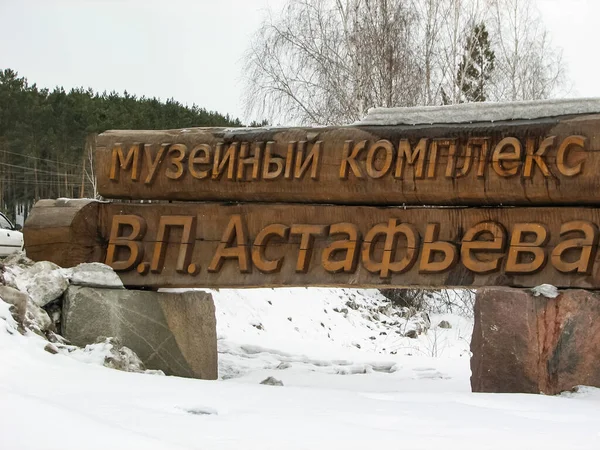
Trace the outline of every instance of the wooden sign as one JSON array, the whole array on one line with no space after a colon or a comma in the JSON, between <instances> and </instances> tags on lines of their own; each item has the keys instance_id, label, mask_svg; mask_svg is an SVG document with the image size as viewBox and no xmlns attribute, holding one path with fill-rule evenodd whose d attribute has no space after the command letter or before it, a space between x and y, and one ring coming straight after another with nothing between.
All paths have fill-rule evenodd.
<instances>
[{"instance_id":1,"label":"wooden sign","mask_svg":"<svg viewBox=\"0 0 600 450\"><path fill-rule=\"evenodd\" d=\"M106 198L223 201L253 201L380 205L423 204L440 205L524 205L597 204L600 185L600 115L579 115L563 118L545 118L536 120L434 125L366 126L330 128L250 129L228 129L200 128L164 131L111 131L101 134L97 139L96 162L99 192Z\"/></svg>"},{"instance_id":2,"label":"wooden sign","mask_svg":"<svg viewBox=\"0 0 600 450\"><path fill-rule=\"evenodd\" d=\"M278 204L220 204L214 203L126 204L85 201L45 200L34 206L25 228L26 253L35 260L47 259L66 267L82 262L98 261L107 263L117 271L126 285L132 287L197 287L220 288L298 286L400 287L491 286L495 285L529 287L548 282L561 287L600 288L600 263L598 253L600 208L486 208L384 207Z\"/></svg>"}]
</instances>

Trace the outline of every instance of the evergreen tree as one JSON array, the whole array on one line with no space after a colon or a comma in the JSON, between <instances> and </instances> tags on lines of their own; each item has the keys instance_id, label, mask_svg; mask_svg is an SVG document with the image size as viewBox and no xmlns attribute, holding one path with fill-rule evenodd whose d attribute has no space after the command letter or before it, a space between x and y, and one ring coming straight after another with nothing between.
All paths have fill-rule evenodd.
<instances>
[{"instance_id":1,"label":"evergreen tree","mask_svg":"<svg viewBox=\"0 0 600 450\"><path fill-rule=\"evenodd\" d=\"M486 87L488 82L491 78L495 63L495 53L491 48L488 32L484 23L474 25L466 42L463 56L458 68L457 79L463 100L467 102L481 102L486 101L487 97Z\"/></svg>"},{"instance_id":2,"label":"evergreen tree","mask_svg":"<svg viewBox=\"0 0 600 450\"><path fill-rule=\"evenodd\" d=\"M87 154L85 150L86 138L90 133L100 133L108 129L161 129L212 126L234 127L243 125L239 120L194 105L187 107L172 99L163 102L155 98L137 97L126 92L122 95L115 92L99 94L90 89L77 88L67 92L61 86L51 90L38 88L35 84L31 85L11 69L0 70L0 209L14 219L17 207L25 216L38 198L47 198L92 196L93 189L84 169Z\"/></svg>"}]
</instances>

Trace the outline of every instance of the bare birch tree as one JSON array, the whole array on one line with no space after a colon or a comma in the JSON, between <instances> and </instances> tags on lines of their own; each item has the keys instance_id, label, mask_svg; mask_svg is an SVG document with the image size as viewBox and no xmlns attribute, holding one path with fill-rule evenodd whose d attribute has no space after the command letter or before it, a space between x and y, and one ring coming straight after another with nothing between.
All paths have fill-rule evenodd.
<instances>
[{"instance_id":1,"label":"bare birch tree","mask_svg":"<svg viewBox=\"0 0 600 450\"><path fill-rule=\"evenodd\" d=\"M86 193L88 198L99 198L97 187L97 181L94 158L95 150L95 144L97 133L89 133L86 138L84 150L84 155L82 167L82 177L80 195L81 198L86 198ZM86 186L86 182L89 187L91 187L91 191L87 192L85 190Z\"/></svg>"},{"instance_id":2,"label":"bare birch tree","mask_svg":"<svg viewBox=\"0 0 600 450\"><path fill-rule=\"evenodd\" d=\"M319 124L351 123L362 118L369 108L379 106L388 107L458 103L464 101L465 68L470 66L468 59L477 40L471 37L476 25L484 24L495 56L494 73L489 75L489 98L493 100L515 100L548 98L556 93L564 77L560 52L551 46L549 36L530 0L289 0L280 14L269 14L255 36L247 53L244 69L246 80L246 104L248 116L260 119L269 118L272 123Z\"/></svg>"},{"instance_id":3,"label":"bare birch tree","mask_svg":"<svg viewBox=\"0 0 600 450\"><path fill-rule=\"evenodd\" d=\"M531 100L547 98L555 94L564 85L565 77L565 71L562 59L562 52L551 44L549 34L543 25L540 14L530 0L490 0L493 27L492 32L495 39L497 66L494 82L495 88L495 100Z\"/></svg>"},{"instance_id":4,"label":"bare birch tree","mask_svg":"<svg viewBox=\"0 0 600 450\"><path fill-rule=\"evenodd\" d=\"M402 0L290 0L281 14L276 17L271 15L265 20L252 43L246 62L248 112L263 117L297 123L330 124L348 123L359 119L373 106L408 106L419 104L422 89L421 70L417 57L415 31L417 16L410 3Z\"/></svg>"},{"instance_id":5,"label":"bare birch tree","mask_svg":"<svg viewBox=\"0 0 600 450\"><path fill-rule=\"evenodd\" d=\"M442 70L440 57L443 47L441 44L442 28L448 10L449 0L421 0L413 2L418 14L420 27L419 43L420 41L420 53L423 70L423 97L421 103L425 105L435 105L441 94L441 74Z\"/></svg>"}]
</instances>

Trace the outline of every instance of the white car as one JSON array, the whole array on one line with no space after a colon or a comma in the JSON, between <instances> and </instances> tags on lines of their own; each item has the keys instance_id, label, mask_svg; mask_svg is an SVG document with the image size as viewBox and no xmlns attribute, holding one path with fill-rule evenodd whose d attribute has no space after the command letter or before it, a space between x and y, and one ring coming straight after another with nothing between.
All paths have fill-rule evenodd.
<instances>
[{"instance_id":1,"label":"white car","mask_svg":"<svg viewBox=\"0 0 600 450\"><path fill-rule=\"evenodd\" d=\"M0 213L0 257L4 257L23 249L24 242L23 235L19 230L20 226L16 226L2 213Z\"/></svg>"}]
</instances>

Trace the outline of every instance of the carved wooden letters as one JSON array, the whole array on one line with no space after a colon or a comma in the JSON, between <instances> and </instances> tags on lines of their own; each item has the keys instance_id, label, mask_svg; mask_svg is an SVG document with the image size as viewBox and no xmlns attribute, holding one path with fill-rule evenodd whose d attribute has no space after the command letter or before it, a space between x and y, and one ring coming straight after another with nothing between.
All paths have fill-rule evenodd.
<instances>
[{"instance_id":1,"label":"carved wooden letters","mask_svg":"<svg viewBox=\"0 0 600 450\"><path fill-rule=\"evenodd\" d=\"M533 286L547 282L563 287L600 288L600 265L598 253L600 209L584 208L386 208L347 206L277 204L270 205L248 204L225 205L213 203L165 204L114 204L99 203L96 212L97 257L83 257L81 261L68 260L70 265L92 259L110 264L128 286L235 287L307 285L343 286L477 286L488 285ZM34 224L45 217L43 208L35 207L26 233L29 253L35 256L39 246L45 253L43 223L37 233ZM56 241L53 254L66 255L73 239L66 237ZM89 221L93 220L88 210L81 213Z\"/></svg>"},{"instance_id":2,"label":"carved wooden letters","mask_svg":"<svg viewBox=\"0 0 600 450\"><path fill-rule=\"evenodd\" d=\"M600 207L600 115L577 115L513 121L431 125L359 126L331 128L193 129L158 131L109 131L98 136L96 156L99 193L107 198L170 201L150 204L112 203L40 203L33 210L25 228L26 250L33 259L48 259L67 266L87 261L102 261L114 268L127 286L148 287L366 286L420 286L429 287L501 285L523 287L549 283L562 287L600 288L599 237ZM61 208L68 212L62 220Z\"/></svg>"},{"instance_id":3,"label":"carved wooden letters","mask_svg":"<svg viewBox=\"0 0 600 450\"><path fill-rule=\"evenodd\" d=\"M600 124L600 116L593 115L568 119L546 119L516 123L468 124L439 126L352 127L305 129L194 129L150 132L113 131L99 135L97 145L97 162L100 193L106 197L119 198L184 200L293 201L324 203L395 205L405 203L410 204L467 205L596 203L594 192L599 186L597 175L600 171L600 136L596 131Z\"/></svg>"},{"instance_id":4,"label":"carved wooden letters","mask_svg":"<svg viewBox=\"0 0 600 450\"><path fill-rule=\"evenodd\" d=\"M408 272L414 267L421 274L442 274L453 270L459 264L477 274L505 273L516 275L525 275L537 273L549 262L553 269L562 273L592 274L599 238L598 227L585 219L562 224L553 248L546 248L551 236L548 226L541 223L513 223L508 232L502 224L490 220L477 223L467 229L463 236L452 241L440 240L440 223L425 223L423 234L415 224L401 222L396 218L367 227L349 223L317 224L268 224L260 228L255 237L247 232L246 218L239 214L232 214L229 218L222 236L209 259L206 254L197 256L211 262L204 267L210 273L219 273L227 262L238 275L250 273L254 270L267 274L280 272L284 264L292 266L295 273L303 274L323 270L330 273L356 273L358 261L366 271L384 280ZM137 272L146 276L148 264L152 273L175 272L197 276L201 271L202 262L192 263L191 258L194 253L194 226L197 216L163 215L158 218L157 236L149 239L153 244L147 257L151 262L139 264ZM140 230L146 219L133 215L113 216L106 262L119 272L132 271L136 262L145 256L143 246L145 235ZM182 231L180 240L169 240L168 227L180 227ZM166 249L169 245L173 248L170 260L175 262L173 268L165 264ZM123 223L135 225L134 232L121 232ZM115 249L120 247L124 251L118 252L123 259L115 259ZM584 237L562 240L570 233ZM267 259L266 252L277 254L275 259ZM452 215L459 214L457 210L447 210ZM312 254L316 250L322 253L313 258ZM343 239L331 239L336 235L343 235ZM565 253L573 255L566 261ZM467 216L478 212L471 209ZM439 210L431 214L439 217ZM203 239L202 246L211 239ZM395 211L391 209L389 213L393 216Z\"/></svg>"}]
</instances>

